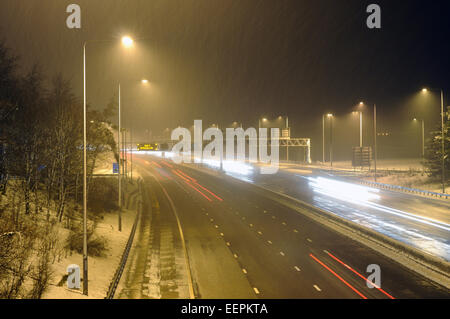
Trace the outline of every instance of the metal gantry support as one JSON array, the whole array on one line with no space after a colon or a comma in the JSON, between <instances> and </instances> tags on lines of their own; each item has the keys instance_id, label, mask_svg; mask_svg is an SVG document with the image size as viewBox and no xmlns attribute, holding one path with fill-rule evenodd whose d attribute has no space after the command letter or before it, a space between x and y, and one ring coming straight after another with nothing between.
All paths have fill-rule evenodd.
<instances>
[{"instance_id":1,"label":"metal gantry support","mask_svg":"<svg viewBox=\"0 0 450 319\"><path fill-rule=\"evenodd\" d=\"M287 139L279 139L279 143L280 147L286 147L287 153L287 160L289 160L288 157L288 151L289 147L301 147L306 149L306 153L305 160L307 163L311 163L310 151L310 147L311 143L310 142L310 138L291 138Z\"/></svg>"}]
</instances>

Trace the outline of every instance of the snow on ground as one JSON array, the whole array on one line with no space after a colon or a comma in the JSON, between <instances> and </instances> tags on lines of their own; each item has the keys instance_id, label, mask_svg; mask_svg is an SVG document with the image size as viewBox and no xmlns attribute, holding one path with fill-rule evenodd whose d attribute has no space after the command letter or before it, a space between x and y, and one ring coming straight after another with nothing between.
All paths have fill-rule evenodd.
<instances>
[{"instance_id":1,"label":"snow on ground","mask_svg":"<svg viewBox=\"0 0 450 319\"><path fill-rule=\"evenodd\" d=\"M131 230L135 218L136 210L122 210L122 232L118 232L118 216L117 212L104 214L103 221L99 222L95 231L97 235L106 237L109 249L106 257L88 257L88 264L89 290L89 296L82 295L82 288L79 290L68 289L65 281L62 286L57 286L62 280L63 276L67 274L67 265L76 264L80 266L81 278L83 273L82 266L83 264L82 255L74 252L53 265L53 277L50 285L47 291L43 294L43 299L73 299L88 298L101 299L105 297L110 283L118 265ZM63 239L67 236L69 231L61 228L60 235Z\"/></svg>"}]
</instances>

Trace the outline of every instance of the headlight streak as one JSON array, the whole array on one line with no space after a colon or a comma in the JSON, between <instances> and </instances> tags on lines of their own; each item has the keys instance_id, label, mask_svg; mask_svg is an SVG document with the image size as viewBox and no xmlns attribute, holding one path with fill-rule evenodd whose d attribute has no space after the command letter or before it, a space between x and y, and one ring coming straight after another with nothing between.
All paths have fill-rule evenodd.
<instances>
[{"instance_id":1,"label":"headlight streak","mask_svg":"<svg viewBox=\"0 0 450 319\"><path fill-rule=\"evenodd\" d=\"M321 177L314 178L310 177L300 177L306 178L309 182L313 190L319 194L335 198L341 200L371 208L421 223L442 229L446 231L450 231L450 225L424 216L419 216L396 209L387 207L370 201L380 199L380 196L373 193L379 193L381 190L372 188L334 180Z\"/></svg>"}]
</instances>

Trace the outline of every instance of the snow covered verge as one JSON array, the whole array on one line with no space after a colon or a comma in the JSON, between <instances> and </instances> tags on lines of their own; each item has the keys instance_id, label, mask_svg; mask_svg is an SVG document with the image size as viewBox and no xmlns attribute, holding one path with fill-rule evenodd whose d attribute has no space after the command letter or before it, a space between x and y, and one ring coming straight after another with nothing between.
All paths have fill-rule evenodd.
<instances>
[{"instance_id":1,"label":"snow covered verge","mask_svg":"<svg viewBox=\"0 0 450 319\"><path fill-rule=\"evenodd\" d=\"M96 236L104 239L108 250L100 256L88 256L88 265L89 291L88 296L82 295L82 285L80 290L72 289L68 289L66 280L67 276L67 266L74 264L79 265L82 274L82 267L83 263L82 254L72 251L67 254L58 262L53 265L53 277L48 289L44 294L42 298L47 299L79 299L83 298L97 299L101 299L105 298L110 284L120 260L134 222L137 211L137 202L138 192L137 183L127 184L125 199L125 204L128 208L122 210L122 231L118 230L118 211L104 213L97 223L95 232ZM62 230L62 236L68 236L68 230Z\"/></svg>"},{"instance_id":2,"label":"snow covered verge","mask_svg":"<svg viewBox=\"0 0 450 319\"><path fill-rule=\"evenodd\" d=\"M67 288L67 265L78 264L82 272L82 210L78 204L72 200L66 200L62 214L58 214L58 206L53 204L47 205L46 191L39 189L25 201L21 188L23 184L21 180L9 181L6 194L0 194L0 298L13 299L35 299L42 298L59 299L104 298L121 256L134 221L137 209L138 183L124 183L124 208L122 212L122 231L118 232L118 214L115 197L106 194L113 194L117 179L101 177L92 183L91 200L88 205L88 242L89 296L82 295L81 290L71 290Z\"/></svg>"}]
</instances>

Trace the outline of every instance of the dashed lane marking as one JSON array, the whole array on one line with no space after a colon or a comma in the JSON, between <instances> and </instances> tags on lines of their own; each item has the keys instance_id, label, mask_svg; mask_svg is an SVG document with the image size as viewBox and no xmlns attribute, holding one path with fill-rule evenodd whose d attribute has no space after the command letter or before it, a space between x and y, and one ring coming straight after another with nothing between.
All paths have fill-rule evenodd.
<instances>
[{"instance_id":1,"label":"dashed lane marking","mask_svg":"<svg viewBox=\"0 0 450 319\"><path fill-rule=\"evenodd\" d=\"M313 286L316 290L320 292L321 290L317 285L313 285Z\"/></svg>"}]
</instances>

